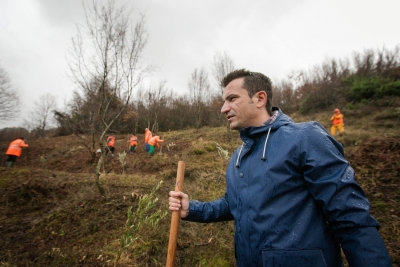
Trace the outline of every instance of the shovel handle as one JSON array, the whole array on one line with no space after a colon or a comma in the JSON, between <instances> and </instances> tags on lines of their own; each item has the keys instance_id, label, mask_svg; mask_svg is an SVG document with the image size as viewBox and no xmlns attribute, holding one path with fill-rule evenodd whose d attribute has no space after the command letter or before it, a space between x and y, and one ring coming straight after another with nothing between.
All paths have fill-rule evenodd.
<instances>
[{"instance_id":1,"label":"shovel handle","mask_svg":"<svg viewBox=\"0 0 400 267\"><path fill-rule=\"evenodd\" d=\"M180 218L180 211L172 211L171 220L170 233L169 238L168 251L167 258L166 267L172 267L175 265L175 261L177 242L178 233ZM178 164L176 182L175 187L175 191L180 191L180 193L183 189L184 176L185 166L185 162L183 161L179 161Z\"/></svg>"}]
</instances>

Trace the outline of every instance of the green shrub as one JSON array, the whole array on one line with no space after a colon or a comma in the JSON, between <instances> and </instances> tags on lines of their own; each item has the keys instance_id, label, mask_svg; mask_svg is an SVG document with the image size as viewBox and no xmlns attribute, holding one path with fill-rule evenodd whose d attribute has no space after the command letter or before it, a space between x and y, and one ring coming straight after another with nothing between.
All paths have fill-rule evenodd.
<instances>
[{"instance_id":1,"label":"green shrub","mask_svg":"<svg viewBox=\"0 0 400 267\"><path fill-rule=\"evenodd\" d=\"M206 152L202 149L195 149L191 152L196 155L201 155L205 153Z\"/></svg>"},{"instance_id":2,"label":"green shrub","mask_svg":"<svg viewBox=\"0 0 400 267\"><path fill-rule=\"evenodd\" d=\"M390 95L393 96L400 96L400 81L392 81L383 85L379 88L378 95L381 97Z\"/></svg>"},{"instance_id":3,"label":"green shrub","mask_svg":"<svg viewBox=\"0 0 400 267\"><path fill-rule=\"evenodd\" d=\"M160 187L163 182L161 181L152 189L151 193L140 197L138 206L135 212L131 207L128 208L127 217L124 234L120 238L120 248L117 253L115 260L115 266L119 260L121 256L122 252L126 250L137 241L142 241L137 244L143 244L145 247L140 248L136 247L136 249L142 250L150 247L150 243L143 239L147 236L149 236L149 230L153 229L156 230L160 222L168 213L159 209L155 210L158 199L156 196L156 192Z\"/></svg>"},{"instance_id":4,"label":"green shrub","mask_svg":"<svg viewBox=\"0 0 400 267\"><path fill-rule=\"evenodd\" d=\"M400 95L400 81L396 80L397 81L390 80L381 76L375 76L359 77L355 75L352 75L342 80L347 87L347 89L345 92L346 98L351 101L361 101L365 99L370 99L374 97L380 98L389 95L396 96Z\"/></svg>"},{"instance_id":5,"label":"green shrub","mask_svg":"<svg viewBox=\"0 0 400 267\"><path fill-rule=\"evenodd\" d=\"M204 148L209 152L212 152L216 150L216 145L213 143L209 144Z\"/></svg>"}]
</instances>

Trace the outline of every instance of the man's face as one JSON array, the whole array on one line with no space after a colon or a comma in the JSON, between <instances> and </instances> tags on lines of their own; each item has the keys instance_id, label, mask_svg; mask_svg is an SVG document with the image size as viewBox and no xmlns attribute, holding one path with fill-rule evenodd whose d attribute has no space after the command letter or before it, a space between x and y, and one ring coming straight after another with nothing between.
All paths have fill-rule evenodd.
<instances>
[{"instance_id":1,"label":"man's face","mask_svg":"<svg viewBox=\"0 0 400 267\"><path fill-rule=\"evenodd\" d=\"M242 88L244 82L244 78L239 78L230 82L225 88L223 94L223 99L224 103L221 109L221 113L225 114L227 119L230 124L230 128L235 130L239 130L251 126L257 126L257 109L256 105L257 101L257 96L249 97L247 90Z\"/></svg>"}]
</instances>

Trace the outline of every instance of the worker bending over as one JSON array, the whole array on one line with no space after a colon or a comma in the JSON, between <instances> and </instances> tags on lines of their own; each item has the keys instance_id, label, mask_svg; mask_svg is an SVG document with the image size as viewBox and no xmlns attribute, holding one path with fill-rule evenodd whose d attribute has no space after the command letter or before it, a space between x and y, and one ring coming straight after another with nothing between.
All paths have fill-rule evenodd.
<instances>
[{"instance_id":1,"label":"worker bending over","mask_svg":"<svg viewBox=\"0 0 400 267\"><path fill-rule=\"evenodd\" d=\"M6 162L6 167L12 167L15 163L17 158L20 157L20 156L22 152L22 148L27 148L30 146L24 142L24 138L22 137L20 137L10 143L8 148L5 154L6 154L7 157Z\"/></svg>"},{"instance_id":2,"label":"worker bending over","mask_svg":"<svg viewBox=\"0 0 400 267\"><path fill-rule=\"evenodd\" d=\"M163 140L162 140L160 136L153 136L153 138L152 136L148 142L149 146L149 154L151 157L154 153L155 149L155 147L159 147L159 143L161 143L165 141Z\"/></svg>"}]
</instances>

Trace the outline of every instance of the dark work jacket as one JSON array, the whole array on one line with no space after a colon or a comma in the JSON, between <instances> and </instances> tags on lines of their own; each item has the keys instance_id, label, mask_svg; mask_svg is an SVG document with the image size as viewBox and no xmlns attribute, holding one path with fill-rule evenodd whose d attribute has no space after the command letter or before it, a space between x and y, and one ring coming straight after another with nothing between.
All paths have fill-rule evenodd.
<instances>
[{"instance_id":1,"label":"dark work jacket","mask_svg":"<svg viewBox=\"0 0 400 267\"><path fill-rule=\"evenodd\" d=\"M274 122L265 126L244 128L239 133L244 144L236 150L230 160L226 174L226 194L221 198L211 202L190 201L189 216L185 220L200 222L212 222L234 220L235 230L235 253L238 267L271 266L292 267L290 266L335 267L342 266L340 246L341 246L351 267L366 267L391 266L389 255L378 232L379 224L369 213L369 203L363 191L355 181L354 172L345 158L342 147L318 122L295 123L278 109L279 114Z\"/></svg>"}]
</instances>

